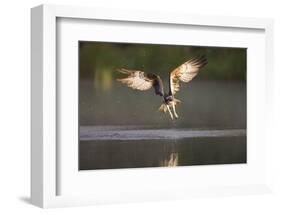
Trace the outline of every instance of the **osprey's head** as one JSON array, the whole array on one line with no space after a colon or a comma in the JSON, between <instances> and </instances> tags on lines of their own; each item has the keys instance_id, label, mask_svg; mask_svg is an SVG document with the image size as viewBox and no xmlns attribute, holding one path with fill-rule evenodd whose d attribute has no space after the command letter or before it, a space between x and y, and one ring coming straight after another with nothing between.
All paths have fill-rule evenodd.
<instances>
[{"instance_id":1,"label":"osprey's head","mask_svg":"<svg viewBox=\"0 0 281 213\"><path fill-rule=\"evenodd\" d=\"M167 105L168 104L173 101L173 97L171 95L165 94L164 97L164 101Z\"/></svg>"}]
</instances>

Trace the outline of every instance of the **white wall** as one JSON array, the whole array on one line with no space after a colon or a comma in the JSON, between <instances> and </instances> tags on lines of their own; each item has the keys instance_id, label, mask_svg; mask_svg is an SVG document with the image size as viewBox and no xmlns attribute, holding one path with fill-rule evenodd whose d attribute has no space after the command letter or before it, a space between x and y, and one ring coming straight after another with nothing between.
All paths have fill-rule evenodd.
<instances>
[{"instance_id":1,"label":"white wall","mask_svg":"<svg viewBox=\"0 0 281 213\"><path fill-rule=\"evenodd\" d=\"M1 31L0 35L1 49L0 53L1 73L0 82L1 102L0 109L1 137L0 162L1 166L0 185L0 206L1 212L36 212L40 209L28 204L29 188L30 156L29 158L30 138L30 114L29 110L30 102L30 8L44 3L69 4L73 5L78 4L73 0L42 1L34 0L9 0L1 3L0 12ZM279 1L267 0L256 1L236 0L214 0L210 1L206 0L189 1L185 0L160 1L144 0L139 1L127 0L110 1L80 0L78 5L85 6L97 6L130 9L182 12L197 14L209 14L239 16L268 17L275 19L275 107L275 127L280 126L281 92L281 64L279 59L281 55L281 15ZM272 159L272 166L275 176L275 193L271 195L217 198L209 199L197 199L182 201L165 202L138 204L115 205L51 210L52 212L67 211L74 212L78 211L89 212L164 212L171 212L183 210L193 212L280 212L281 189L280 183L281 177L281 169L277 161L281 162L278 154L281 147L281 140L276 131L273 135L272 148L273 152Z\"/></svg>"}]
</instances>

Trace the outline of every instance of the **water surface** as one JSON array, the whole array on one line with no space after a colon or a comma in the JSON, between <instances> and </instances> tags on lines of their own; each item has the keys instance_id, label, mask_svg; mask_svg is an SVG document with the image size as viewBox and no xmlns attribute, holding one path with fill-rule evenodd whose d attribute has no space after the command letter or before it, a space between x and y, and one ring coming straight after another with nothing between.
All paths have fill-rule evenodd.
<instances>
[{"instance_id":1,"label":"water surface","mask_svg":"<svg viewBox=\"0 0 281 213\"><path fill-rule=\"evenodd\" d=\"M154 140L150 141L145 140L127 141L129 140L121 141L123 140L114 141L110 140L94 141L83 141L80 145L79 153L80 155L79 166L80 170L103 169L130 168L155 167L168 166L184 166L199 165L222 164L246 163L246 136L233 136L235 137L213 138L197 138L179 139L175 141Z\"/></svg>"},{"instance_id":2,"label":"water surface","mask_svg":"<svg viewBox=\"0 0 281 213\"><path fill-rule=\"evenodd\" d=\"M167 166L182 166L220 164L246 163L246 87L245 83L233 81L195 81L188 85L183 85L178 97L182 102L177 108L180 119L172 121L168 114L157 112L161 102L161 98L154 95L152 91L143 92L135 91L120 85L113 81L110 89L96 89L94 82L80 81L80 132L79 155L79 170L126 168L156 167Z\"/></svg>"}]
</instances>

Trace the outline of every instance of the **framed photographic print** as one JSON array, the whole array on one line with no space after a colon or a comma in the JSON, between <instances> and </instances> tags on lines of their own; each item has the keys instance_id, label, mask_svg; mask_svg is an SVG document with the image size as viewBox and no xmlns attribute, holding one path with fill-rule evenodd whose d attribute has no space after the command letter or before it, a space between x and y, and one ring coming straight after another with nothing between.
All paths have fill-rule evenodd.
<instances>
[{"instance_id":1,"label":"framed photographic print","mask_svg":"<svg viewBox=\"0 0 281 213\"><path fill-rule=\"evenodd\" d=\"M264 19L205 16L193 16L186 14L165 14L134 11L112 11L105 13L100 9L45 5L32 9L32 161L32 181L31 196L33 204L44 207L83 205L103 203L130 202L184 198L202 196L214 196L262 193L270 191L270 173L265 149L270 142L268 132L271 116L267 113L273 105L270 97L272 69L272 20Z\"/></svg>"},{"instance_id":2,"label":"framed photographic print","mask_svg":"<svg viewBox=\"0 0 281 213\"><path fill-rule=\"evenodd\" d=\"M79 41L79 170L156 167L219 164L246 163L246 48L228 47L215 47L145 44L119 43ZM117 68L128 66L132 68Z\"/></svg>"}]
</instances>

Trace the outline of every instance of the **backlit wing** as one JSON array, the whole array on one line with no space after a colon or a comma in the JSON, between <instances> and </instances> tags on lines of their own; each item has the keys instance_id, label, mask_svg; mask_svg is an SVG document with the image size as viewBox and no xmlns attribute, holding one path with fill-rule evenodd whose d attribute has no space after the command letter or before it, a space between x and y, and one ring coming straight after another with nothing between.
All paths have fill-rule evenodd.
<instances>
[{"instance_id":1,"label":"backlit wing","mask_svg":"<svg viewBox=\"0 0 281 213\"><path fill-rule=\"evenodd\" d=\"M123 68L118 70L120 72L127 75L126 77L121 79L118 79L116 80L124 84L133 89L143 91L150 89L152 87L154 87L155 93L157 95L163 96L164 94L163 89L163 85L162 81L160 77L154 74L149 74L151 73L146 74L145 72L137 70L128 70Z\"/></svg>"},{"instance_id":2,"label":"backlit wing","mask_svg":"<svg viewBox=\"0 0 281 213\"><path fill-rule=\"evenodd\" d=\"M190 81L198 74L199 70L207 64L207 60L205 56L201 56L201 57L194 58L189 60L175 69L170 73L169 91L169 95L175 95L176 92L179 91L180 87L180 81L187 83Z\"/></svg>"}]
</instances>

